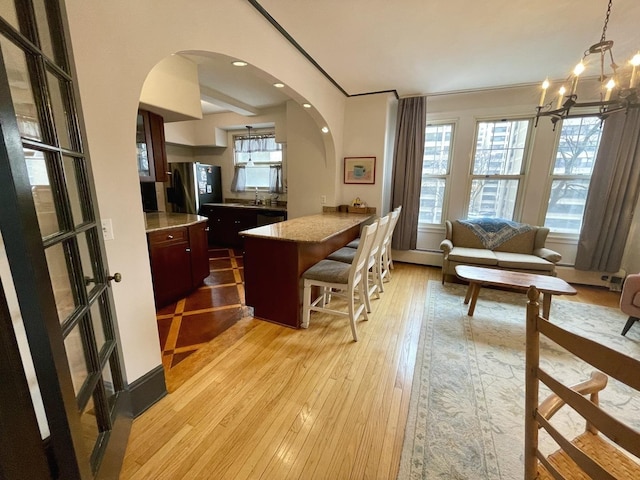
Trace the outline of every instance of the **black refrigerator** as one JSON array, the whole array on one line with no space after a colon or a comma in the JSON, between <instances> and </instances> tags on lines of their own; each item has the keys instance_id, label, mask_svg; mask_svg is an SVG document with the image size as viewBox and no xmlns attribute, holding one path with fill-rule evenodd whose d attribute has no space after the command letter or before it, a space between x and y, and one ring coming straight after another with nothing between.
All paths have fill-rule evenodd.
<instances>
[{"instance_id":1,"label":"black refrigerator","mask_svg":"<svg viewBox=\"0 0 640 480\"><path fill-rule=\"evenodd\" d=\"M167 191L167 200L173 207L173 212L195 214L200 212L201 205L207 203L222 203L221 167L193 162L195 163L170 163L171 179L171 184Z\"/></svg>"}]
</instances>

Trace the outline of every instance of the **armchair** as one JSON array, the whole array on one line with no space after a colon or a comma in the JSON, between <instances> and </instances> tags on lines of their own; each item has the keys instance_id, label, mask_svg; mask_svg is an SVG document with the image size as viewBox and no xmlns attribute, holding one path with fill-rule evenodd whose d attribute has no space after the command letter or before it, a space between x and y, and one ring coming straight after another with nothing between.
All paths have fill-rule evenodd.
<instances>
[{"instance_id":1,"label":"armchair","mask_svg":"<svg viewBox=\"0 0 640 480\"><path fill-rule=\"evenodd\" d=\"M628 275L624 283L620 301L620 307L621 311L629 316L629 317L621 333L624 336L635 322L640 319L640 273Z\"/></svg>"}]
</instances>

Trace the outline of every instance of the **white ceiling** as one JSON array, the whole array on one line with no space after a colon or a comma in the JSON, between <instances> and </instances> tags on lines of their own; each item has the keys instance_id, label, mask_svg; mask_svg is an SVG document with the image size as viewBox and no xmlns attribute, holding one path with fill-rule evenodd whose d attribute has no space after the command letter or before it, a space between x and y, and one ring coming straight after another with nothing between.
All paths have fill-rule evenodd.
<instances>
[{"instance_id":1,"label":"white ceiling","mask_svg":"<svg viewBox=\"0 0 640 480\"><path fill-rule=\"evenodd\" d=\"M260 4L348 95L394 90L401 96L432 94L536 83L546 78L565 79L587 48L600 40L608 0L395 0L257 0ZM282 103L288 98L273 87L271 82L253 75L251 69L232 67L227 58L190 57L199 63L200 81L210 100L217 96L224 100L205 107L204 113L229 110L230 99L258 109ZM640 47L640 0L614 0L607 31L607 39L615 41L614 52L616 64L623 66ZM586 74L597 74L595 64ZM588 58L597 63L600 58L592 55Z\"/></svg>"}]
</instances>

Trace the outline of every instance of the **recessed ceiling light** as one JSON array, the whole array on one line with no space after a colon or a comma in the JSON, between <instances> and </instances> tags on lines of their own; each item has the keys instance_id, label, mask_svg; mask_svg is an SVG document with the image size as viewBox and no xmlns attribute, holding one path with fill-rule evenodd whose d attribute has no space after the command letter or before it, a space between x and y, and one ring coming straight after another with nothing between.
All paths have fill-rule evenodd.
<instances>
[{"instance_id":1,"label":"recessed ceiling light","mask_svg":"<svg viewBox=\"0 0 640 480\"><path fill-rule=\"evenodd\" d=\"M326 134L327 133L329 132L329 128L327 126L323 126L325 127L322 127L321 131Z\"/></svg>"},{"instance_id":2,"label":"recessed ceiling light","mask_svg":"<svg viewBox=\"0 0 640 480\"><path fill-rule=\"evenodd\" d=\"M233 60L232 65L239 67L243 67L248 65L247 62L242 61L238 60L239 61L234 61Z\"/></svg>"},{"instance_id":3,"label":"recessed ceiling light","mask_svg":"<svg viewBox=\"0 0 640 480\"><path fill-rule=\"evenodd\" d=\"M303 107L308 109L312 107L311 104L307 103L303 103L302 105Z\"/></svg>"},{"instance_id":4,"label":"recessed ceiling light","mask_svg":"<svg viewBox=\"0 0 640 480\"><path fill-rule=\"evenodd\" d=\"M273 83L274 87L279 88L283 88L285 85L282 83Z\"/></svg>"}]
</instances>

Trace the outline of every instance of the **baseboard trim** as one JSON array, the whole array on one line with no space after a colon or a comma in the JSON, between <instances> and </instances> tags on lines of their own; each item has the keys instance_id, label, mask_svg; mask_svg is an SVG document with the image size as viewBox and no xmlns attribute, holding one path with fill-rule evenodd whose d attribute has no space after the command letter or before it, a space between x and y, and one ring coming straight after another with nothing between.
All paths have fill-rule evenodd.
<instances>
[{"instance_id":1,"label":"baseboard trim","mask_svg":"<svg viewBox=\"0 0 640 480\"><path fill-rule=\"evenodd\" d=\"M429 251L423 250L405 250L407 251L392 250L392 257L394 261L398 261L406 263L410 263L438 267L442 267L442 252Z\"/></svg>"},{"instance_id":2,"label":"baseboard trim","mask_svg":"<svg viewBox=\"0 0 640 480\"><path fill-rule=\"evenodd\" d=\"M167 395L167 392L163 367L160 365L150 371L130 384L127 389L130 395L131 405L131 414L135 419L162 398Z\"/></svg>"}]
</instances>

